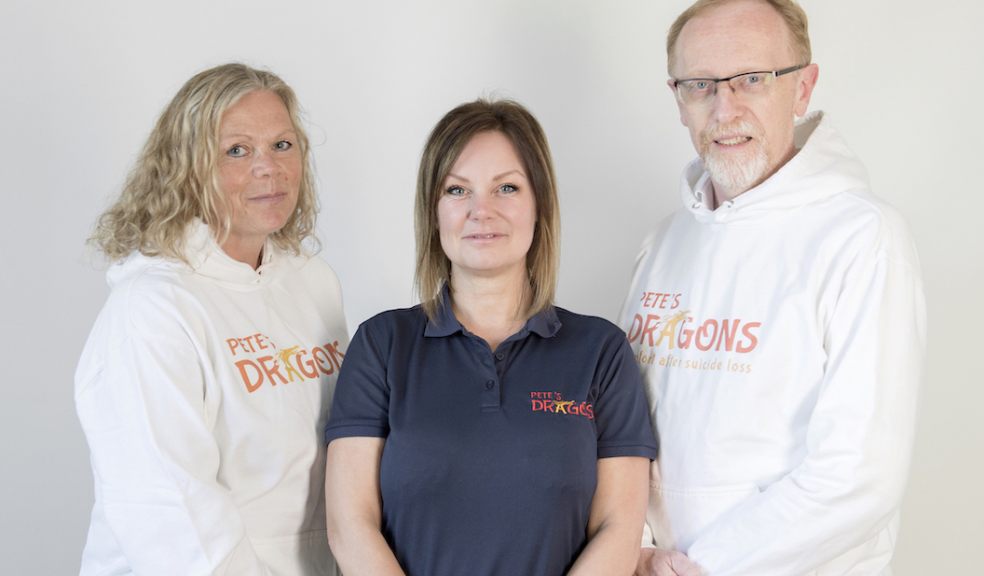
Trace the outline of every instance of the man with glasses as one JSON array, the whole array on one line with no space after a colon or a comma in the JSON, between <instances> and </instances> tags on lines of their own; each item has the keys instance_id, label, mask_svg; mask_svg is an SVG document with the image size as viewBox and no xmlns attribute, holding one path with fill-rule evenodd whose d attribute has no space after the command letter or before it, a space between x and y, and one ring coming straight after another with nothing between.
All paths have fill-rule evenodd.
<instances>
[{"instance_id":1,"label":"man with glasses","mask_svg":"<svg viewBox=\"0 0 984 576\"><path fill-rule=\"evenodd\" d=\"M660 442L659 462L654 465L648 527L637 574L781 575L819 574L888 575L898 526L898 510L909 466L918 384L924 352L924 304L917 256L906 227L895 211L870 194L864 168L821 112L805 115L819 71L811 58L806 16L792 0L700 0L678 17L667 37L669 84L699 157L686 168L682 181L683 208L662 222L644 244L621 319L644 375Z\"/></svg>"}]
</instances>

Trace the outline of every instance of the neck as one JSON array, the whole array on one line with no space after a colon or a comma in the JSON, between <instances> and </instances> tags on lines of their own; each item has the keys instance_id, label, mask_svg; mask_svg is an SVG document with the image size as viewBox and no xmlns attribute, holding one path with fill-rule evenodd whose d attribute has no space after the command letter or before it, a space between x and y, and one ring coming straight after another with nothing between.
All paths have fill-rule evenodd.
<instances>
[{"instance_id":1,"label":"neck","mask_svg":"<svg viewBox=\"0 0 984 576\"><path fill-rule=\"evenodd\" d=\"M452 298L452 309L459 322L470 332L484 339L493 351L507 338L516 332L525 324L531 300L531 292L527 275L523 269L519 274L491 277L477 277L458 274L452 274L451 290Z\"/></svg>"},{"instance_id":2,"label":"neck","mask_svg":"<svg viewBox=\"0 0 984 576\"><path fill-rule=\"evenodd\" d=\"M233 259L251 266L254 270L258 268L260 264L262 255L262 251L265 244L265 238L261 241L250 241L243 239L230 236L221 245L222 250Z\"/></svg>"}]
</instances>

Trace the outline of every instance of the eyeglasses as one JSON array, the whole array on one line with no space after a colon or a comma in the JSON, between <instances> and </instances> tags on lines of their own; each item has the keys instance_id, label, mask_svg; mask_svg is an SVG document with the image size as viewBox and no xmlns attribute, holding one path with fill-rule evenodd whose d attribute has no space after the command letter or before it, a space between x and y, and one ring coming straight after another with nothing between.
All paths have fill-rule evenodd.
<instances>
[{"instance_id":1,"label":"eyeglasses","mask_svg":"<svg viewBox=\"0 0 984 576\"><path fill-rule=\"evenodd\" d=\"M779 77L800 70L809 64L800 64L779 70L746 72L725 78L706 78L672 79L671 83L677 96L681 103L692 106L709 104L716 97L718 83L727 82L736 96L742 97L759 95L765 93L773 82Z\"/></svg>"}]
</instances>

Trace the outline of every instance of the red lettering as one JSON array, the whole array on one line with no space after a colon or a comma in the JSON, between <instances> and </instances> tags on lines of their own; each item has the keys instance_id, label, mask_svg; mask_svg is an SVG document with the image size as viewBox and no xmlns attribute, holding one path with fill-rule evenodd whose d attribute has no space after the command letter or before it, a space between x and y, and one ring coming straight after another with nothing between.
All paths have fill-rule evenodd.
<instances>
[{"instance_id":1,"label":"red lettering","mask_svg":"<svg viewBox=\"0 0 984 576\"><path fill-rule=\"evenodd\" d=\"M682 321L681 328L677 340L678 346L682 349L688 349L692 341L694 333L692 329L685 327L689 323L694 319L690 316L687 316L685 320Z\"/></svg>"},{"instance_id":2,"label":"red lettering","mask_svg":"<svg viewBox=\"0 0 984 576\"><path fill-rule=\"evenodd\" d=\"M239 345L238 339L234 338L230 338L225 341L229 347L232 354L234 356L237 354L236 349Z\"/></svg>"},{"instance_id":3,"label":"red lettering","mask_svg":"<svg viewBox=\"0 0 984 576\"><path fill-rule=\"evenodd\" d=\"M750 352L756 348L758 341L757 336L752 330L761 326L761 322L751 322L745 324L742 328L742 334L748 340L745 342L739 342L737 346L736 351L740 353L746 353Z\"/></svg>"},{"instance_id":4,"label":"red lettering","mask_svg":"<svg viewBox=\"0 0 984 576\"><path fill-rule=\"evenodd\" d=\"M640 339L643 322L643 317L639 314L635 314L632 320L629 328L627 332L627 338L630 343L634 343L637 339Z\"/></svg>"},{"instance_id":5,"label":"red lettering","mask_svg":"<svg viewBox=\"0 0 984 576\"><path fill-rule=\"evenodd\" d=\"M660 316L658 315L647 314L644 327L640 336L640 342L643 337L648 337L649 346L652 347L656 346L653 336L653 334L660 325Z\"/></svg>"},{"instance_id":6,"label":"red lettering","mask_svg":"<svg viewBox=\"0 0 984 576\"><path fill-rule=\"evenodd\" d=\"M721 345L723 342L725 351L733 351L734 341L741 321L737 319L731 320L725 319L721 321L721 329L716 350L721 350Z\"/></svg>"},{"instance_id":7,"label":"red lettering","mask_svg":"<svg viewBox=\"0 0 984 576\"><path fill-rule=\"evenodd\" d=\"M716 320L712 319L708 319L698 328L694 342L697 348L702 351L708 351L712 347L717 336L718 324ZM709 334L709 338L705 339Z\"/></svg>"},{"instance_id":8,"label":"red lettering","mask_svg":"<svg viewBox=\"0 0 984 576\"><path fill-rule=\"evenodd\" d=\"M652 292L643 292L641 300L643 307L649 307L652 305L650 304L653 294Z\"/></svg>"}]
</instances>

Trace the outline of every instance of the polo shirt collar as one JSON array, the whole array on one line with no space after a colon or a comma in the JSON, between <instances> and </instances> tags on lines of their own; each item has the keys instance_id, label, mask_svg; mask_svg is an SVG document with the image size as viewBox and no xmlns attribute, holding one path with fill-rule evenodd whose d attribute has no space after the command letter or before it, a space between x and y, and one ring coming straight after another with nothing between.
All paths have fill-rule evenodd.
<instances>
[{"instance_id":1,"label":"polo shirt collar","mask_svg":"<svg viewBox=\"0 0 984 576\"><path fill-rule=\"evenodd\" d=\"M446 337L458 332L466 332L464 328L454 315L451 304L449 285L443 284L439 298L440 298L436 316L433 320L428 320L424 333L425 337ZM532 332L544 338L552 337L559 331L561 324L553 305L529 318L519 335L524 337L526 332Z\"/></svg>"}]
</instances>

